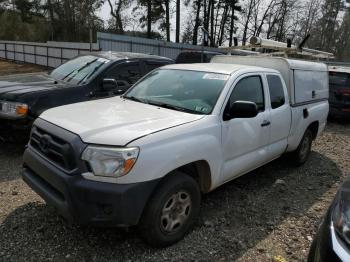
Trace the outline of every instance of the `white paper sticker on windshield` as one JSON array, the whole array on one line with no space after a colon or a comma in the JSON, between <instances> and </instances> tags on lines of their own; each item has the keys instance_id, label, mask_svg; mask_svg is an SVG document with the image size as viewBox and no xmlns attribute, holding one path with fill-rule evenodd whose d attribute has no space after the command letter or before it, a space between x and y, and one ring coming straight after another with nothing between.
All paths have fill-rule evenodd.
<instances>
[{"instance_id":1,"label":"white paper sticker on windshield","mask_svg":"<svg viewBox=\"0 0 350 262\"><path fill-rule=\"evenodd\" d=\"M203 78L203 79L216 80L220 80L224 81L228 80L229 76L229 75L222 74L208 73L204 75Z\"/></svg>"},{"instance_id":2,"label":"white paper sticker on windshield","mask_svg":"<svg viewBox=\"0 0 350 262\"><path fill-rule=\"evenodd\" d=\"M209 112L209 108L200 106L196 106L195 109L195 111L200 112L204 112L205 113Z\"/></svg>"}]
</instances>

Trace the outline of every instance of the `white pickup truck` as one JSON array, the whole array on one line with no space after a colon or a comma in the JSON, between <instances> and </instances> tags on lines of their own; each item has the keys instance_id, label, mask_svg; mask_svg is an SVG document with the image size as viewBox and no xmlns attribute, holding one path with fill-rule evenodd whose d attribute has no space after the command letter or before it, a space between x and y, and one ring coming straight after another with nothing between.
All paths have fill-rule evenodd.
<instances>
[{"instance_id":1,"label":"white pickup truck","mask_svg":"<svg viewBox=\"0 0 350 262\"><path fill-rule=\"evenodd\" d=\"M23 178L26 183L67 219L80 223L107 226L138 226L142 237L150 244L156 246L166 246L178 241L193 227L200 210L201 194L209 192L223 184L290 152L293 160L298 166L308 159L312 142L325 128L329 108L328 101L328 75L326 66L318 63L302 62L276 58L245 58L221 56L215 58L213 63L205 64L169 65L153 71L138 82L124 96L75 104L51 109L43 113L33 126L30 140L24 154L24 167Z\"/></svg>"}]
</instances>

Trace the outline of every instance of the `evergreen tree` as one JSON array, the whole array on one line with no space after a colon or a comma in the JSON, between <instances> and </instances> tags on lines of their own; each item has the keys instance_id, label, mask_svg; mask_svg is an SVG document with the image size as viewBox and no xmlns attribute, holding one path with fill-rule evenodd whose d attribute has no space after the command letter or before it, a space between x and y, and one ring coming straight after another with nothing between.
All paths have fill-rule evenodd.
<instances>
[{"instance_id":1,"label":"evergreen tree","mask_svg":"<svg viewBox=\"0 0 350 262\"><path fill-rule=\"evenodd\" d=\"M335 33L338 27L338 17L341 10L342 4L342 0L325 0L322 6L322 16L319 20L316 26L312 32L312 37L313 37L312 41L315 46L319 49L326 51L330 51L330 52L334 51L335 43Z\"/></svg>"}]
</instances>

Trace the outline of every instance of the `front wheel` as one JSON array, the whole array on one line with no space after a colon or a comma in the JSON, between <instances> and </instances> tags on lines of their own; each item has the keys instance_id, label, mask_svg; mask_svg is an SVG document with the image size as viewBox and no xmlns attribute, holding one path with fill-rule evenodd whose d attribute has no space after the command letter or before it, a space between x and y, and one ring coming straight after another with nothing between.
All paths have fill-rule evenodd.
<instances>
[{"instance_id":1,"label":"front wheel","mask_svg":"<svg viewBox=\"0 0 350 262\"><path fill-rule=\"evenodd\" d=\"M139 228L142 238L149 244L156 247L163 247L168 246L182 239L193 227L199 215L201 198L200 190L197 182L191 177L181 172L174 172L170 177L165 180L163 184L157 189L155 194L151 198L141 219Z\"/></svg>"},{"instance_id":2,"label":"front wheel","mask_svg":"<svg viewBox=\"0 0 350 262\"><path fill-rule=\"evenodd\" d=\"M304 164L307 160L311 152L311 148L313 139L313 135L312 133L308 128L304 134L304 135L298 147L292 154L292 158L293 162L296 166L300 166Z\"/></svg>"}]
</instances>

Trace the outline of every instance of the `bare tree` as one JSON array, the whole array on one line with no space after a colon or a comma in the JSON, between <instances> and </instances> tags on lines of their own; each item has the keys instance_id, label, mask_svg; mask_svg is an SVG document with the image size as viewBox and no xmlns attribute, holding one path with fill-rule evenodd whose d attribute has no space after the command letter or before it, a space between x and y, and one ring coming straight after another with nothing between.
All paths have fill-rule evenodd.
<instances>
[{"instance_id":1,"label":"bare tree","mask_svg":"<svg viewBox=\"0 0 350 262\"><path fill-rule=\"evenodd\" d=\"M245 46L247 41L247 36L249 28L249 25L250 21L252 18L253 11L256 5L257 5L257 1L261 1L259 0L248 0L245 10L244 24L242 41L242 45Z\"/></svg>"},{"instance_id":2,"label":"bare tree","mask_svg":"<svg viewBox=\"0 0 350 262\"><path fill-rule=\"evenodd\" d=\"M112 0L108 0L108 3L110 7L110 12L111 16L115 19L115 24L116 22L115 29L117 33L123 34L124 32L123 24L121 16L121 11L124 4L125 0L121 0L117 1L117 0L114 2L114 6L111 1Z\"/></svg>"},{"instance_id":3,"label":"bare tree","mask_svg":"<svg viewBox=\"0 0 350 262\"><path fill-rule=\"evenodd\" d=\"M194 10L196 14L195 19L195 23L193 31L193 45L197 45L198 37L198 30L201 23L200 19L201 5L201 0L197 0L193 2L194 6Z\"/></svg>"},{"instance_id":4,"label":"bare tree","mask_svg":"<svg viewBox=\"0 0 350 262\"><path fill-rule=\"evenodd\" d=\"M271 13L271 9L272 11L276 6L280 4L280 2L276 0L270 0L267 6L263 12L263 14L261 18L260 19L260 23L256 23L255 26L256 24L254 31L254 35L259 37L262 32L263 27L265 24L267 19ZM257 18L257 16L255 17ZM257 21L257 19L255 20Z\"/></svg>"},{"instance_id":5,"label":"bare tree","mask_svg":"<svg viewBox=\"0 0 350 262\"><path fill-rule=\"evenodd\" d=\"M220 15L222 1L218 1L217 3L216 10L214 26L213 40L216 44L217 43L216 38L217 40L217 32L219 20L219 13Z\"/></svg>"},{"instance_id":6,"label":"bare tree","mask_svg":"<svg viewBox=\"0 0 350 262\"><path fill-rule=\"evenodd\" d=\"M242 10L241 6L239 5L238 0L231 0L230 7L231 11L230 26L229 47L230 46L231 48L233 40L233 35L235 30L235 26L234 21L238 19L237 18L235 14L236 11L241 12Z\"/></svg>"},{"instance_id":7,"label":"bare tree","mask_svg":"<svg viewBox=\"0 0 350 262\"><path fill-rule=\"evenodd\" d=\"M179 43L180 41L180 18L181 8L181 4L180 0L176 0L176 42Z\"/></svg>"},{"instance_id":8,"label":"bare tree","mask_svg":"<svg viewBox=\"0 0 350 262\"><path fill-rule=\"evenodd\" d=\"M214 0L210 0L209 2L211 7L210 18L210 30L211 42L211 46L215 46L214 37L214 18L215 6L215 2Z\"/></svg>"},{"instance_id":9,"label":"bare tree","mask_svg":"<svg viewBox=\"0 0 350 262\"><path fill-rule=\"evenodd\" d=\"M147 37L150 38L151 38L152 26L152 2L151 0L147 0Z\"/></svg>"},{"instance_id":10,"label":"bare tree","mask_svg":"<svg viewBox=\"0 0 350 262\"><path fill-rule=\"evenodd\" d=\"M316 23L319 18L321 5L322 0L311 0L307 2L306 3L303 9L306 10L301 21L301 26L300 30L301 34L300 37L304 38L309 34L314 27Z\"/></svg>"},{"instance_id":11,"label":"bare tree","mask_svg":"<svg viewBox=\"0 0 350 262\"><path fill-rule=\"evenodd\" d=\"M225 32L225 27L228 20L228 15L230 7L230 6L227 0L223 8L223 12L221 21L220 26L218 37L218 46L221 46L223 43Z\"/></svg>"},{"instance_id":12,"label":"bare tree","mask_svg":"<svg viewBox=\"0 0 350 262\"><path fill-rule=\"evenodd\" d=\"M167 41L170 41L170 19L169 0L165 0L165 4L166 18L165 26L166 28L166 37Z\"/></svg>"}]
</instances>

